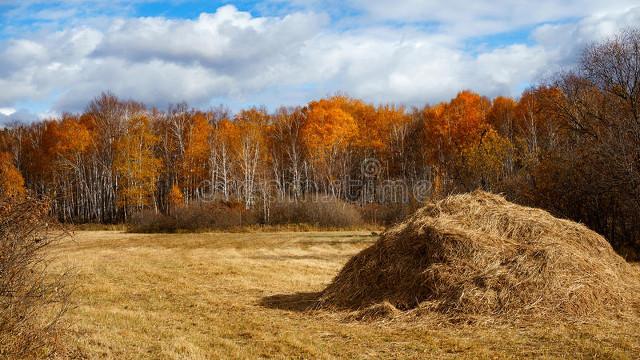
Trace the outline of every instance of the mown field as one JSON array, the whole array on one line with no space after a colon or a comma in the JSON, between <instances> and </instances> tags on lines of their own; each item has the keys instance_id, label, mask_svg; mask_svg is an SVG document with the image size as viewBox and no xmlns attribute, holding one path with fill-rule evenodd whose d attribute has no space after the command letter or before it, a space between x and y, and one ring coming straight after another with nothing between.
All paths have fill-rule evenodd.
<instances>
[{"instance_id":1,"label":"mown field","mask_svg":"<svg viewBox=\"0 0 640 360\"><path fill-rule=\"evenodd\" d=\"M489 326L451 325L401 319L368 322L351 320L348 313L315 312L303 311L316 293L324 288L348 258L377 239L368 232L249 233L173 234L130 234L114 231L77 232L75 239L66 241L55 249L54 271L71 266L78 275L73 308L67 318L69 326L68 356L82 358L140 358L159 359L262 358L449 358L457 357L482 358L559 357L582 358L636 358L640 353L640 325L638 321L582 324L538 324Z\"/></svg>"}]
</instances>

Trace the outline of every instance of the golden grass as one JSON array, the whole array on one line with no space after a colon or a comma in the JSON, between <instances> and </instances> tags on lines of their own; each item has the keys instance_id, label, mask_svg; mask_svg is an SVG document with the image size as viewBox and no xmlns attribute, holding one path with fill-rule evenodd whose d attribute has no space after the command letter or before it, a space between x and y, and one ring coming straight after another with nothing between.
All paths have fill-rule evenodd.
<instances>
[{"instance_id":1,"label":"golden grass","mask_svg":"<svg viewBox=\"0 0 640 360\"><path fill-rule=\"evenodd\" d=\"M376 240L369 232L257 233L213 234L127 234L119 231L78 232L75 240L65 242L56 249L56 270L72 265L78 273L79 284L75 294L76 307L70 314L69 356L95 358L202 359L211 358L451 358L462 356L470 358L518 358L523 356L632 358L640 352L640 325L637 321L563 325L536 323L516 327L505 325L491 327L439 325L433 323L396 320L370 322L353 320L350 313L301 311L329 282L350 257Z\"/></svg>"}]
</instances>

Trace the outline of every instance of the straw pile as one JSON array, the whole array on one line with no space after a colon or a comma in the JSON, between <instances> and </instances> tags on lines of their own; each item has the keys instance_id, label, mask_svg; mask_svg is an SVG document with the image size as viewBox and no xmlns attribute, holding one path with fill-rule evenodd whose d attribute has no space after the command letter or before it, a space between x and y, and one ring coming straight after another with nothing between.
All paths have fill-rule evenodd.
<instances>
[{"instance_id":1,"label":"straw pile","mask_svg":"<svg viewBox=\"0 0 640 360\"><path fill-rule=\"evenodd\" d=\"M628 310L636 300L640 282L637 271L615 252L604 238L580 224L556 218L543 210L514 205L498 195L478 191L468 194L451 196L439 202L425 206L404 222L385 232L377 242L352 258L323 292L320 301L321 307L349 309L377 308L382 304L390 304L401 310L422 309L453 316L530 317L565 317L578 318Z\"/></svg>"}]
</instances>

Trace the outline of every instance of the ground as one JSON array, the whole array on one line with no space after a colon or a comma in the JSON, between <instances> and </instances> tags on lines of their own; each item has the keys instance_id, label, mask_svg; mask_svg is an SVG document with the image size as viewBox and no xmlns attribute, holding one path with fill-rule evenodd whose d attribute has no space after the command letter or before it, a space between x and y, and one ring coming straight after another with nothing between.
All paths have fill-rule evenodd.
<instances>
[{"instance_id":1,"label":"ground","mask_svg":"<svg viewBox=\"0 0 640 360\"><path fill-rule=\"evenodd\" d=\"M74 240L69 240L55 248L54 272L72 266L78 282L74 295L75 306L68 315L70 356L94 358L204 359L217 358L449 358L464 356L470 358L567 357L576 358L635 358L640 352L640 327L637 323L577 324L540 324L492 326L442 325L417 321L383 321L367 322L351 320L346 313L304 311L314 295L324 287L351 256L377 239L368 232L158 234L131 234L115 231L88 231L76 233Z\"/></svg>"}]
</instances>

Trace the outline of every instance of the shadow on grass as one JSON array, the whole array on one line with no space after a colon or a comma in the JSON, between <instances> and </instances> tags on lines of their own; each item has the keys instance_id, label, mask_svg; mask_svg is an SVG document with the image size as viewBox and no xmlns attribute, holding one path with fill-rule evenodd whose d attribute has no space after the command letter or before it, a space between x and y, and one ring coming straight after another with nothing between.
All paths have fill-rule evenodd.
<instances>
[{"instance_id":1,"label":"shadow on grass","mask_svg":"<svg viewBox=\"0 0 640 360\"><path fill-rule=\"evenodd\" d=\"M278 294L262 298L258 303L260 306L273 309L287 310L289 311L302 312L315 309L317 307L318 301L321 295L321 292L300 292L292 294Z\"/></svg>"}]
</instances>

